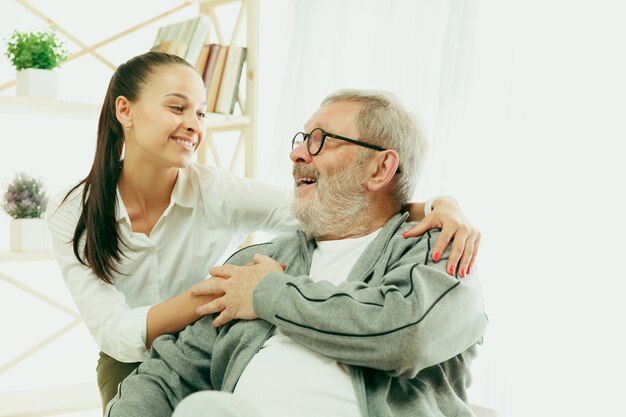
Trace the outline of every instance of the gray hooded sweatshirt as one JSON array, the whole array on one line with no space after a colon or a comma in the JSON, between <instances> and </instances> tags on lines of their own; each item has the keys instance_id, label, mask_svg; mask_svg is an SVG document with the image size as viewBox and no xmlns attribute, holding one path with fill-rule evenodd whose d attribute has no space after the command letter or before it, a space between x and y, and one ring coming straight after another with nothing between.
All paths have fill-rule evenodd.
<instances>
[{"instance_id":1,"label":"gray hooded sweatshirt","mask_svg":"<svg viewBox=\"0 0 626 417\"><path fill-rule=\"evenodd\" d=\"M217 329L211 325L214 315L207 316L190 325L177 335L163 335L153 342L150 358L124 381L105 412L105 416L144 417L171 416L174 408L185 397L199 390L233 391L244 369L276 328L295 341L312 350L346 364L349 370L362 416L367 417L395 416L472 416L466 392L471 380L469 367L487 325L479 281L475 272L463 279L448 275L445 270L448 250L437 264L432 262L432 251L439 232L430 231L419 237L406 239L401 235L413 225L405 222L407 215L397 214L390 219L359 259L346 281L337 286L325 281L313 282L308 276L316 240L303 232L278 238L268 243L247 247L234 254L226 263L245 266L259 252L287 266L286 271L270 273L255 287L253 303L258 319L233 321Z\"/></svg>"}]
</instances>

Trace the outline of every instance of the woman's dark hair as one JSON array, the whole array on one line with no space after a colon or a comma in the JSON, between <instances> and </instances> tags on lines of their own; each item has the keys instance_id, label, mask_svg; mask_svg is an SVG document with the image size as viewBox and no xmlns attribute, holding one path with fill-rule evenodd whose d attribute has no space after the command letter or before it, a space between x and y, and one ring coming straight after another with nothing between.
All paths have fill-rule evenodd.
<instances>
[{"instance_id":1,"label":"woman's dark hair","mask_svg":"<svg viewBox=\"0 0 626 417\"><path fill-rule=\"evenodd\" d=\"M75 256L84 265L89 266L100 279L111 284L113 273L119 273L116 264L122 261L123 253L120 245L122 243L115 216L117 200L116 194L121 165L121 158L124 140L123 129L116 117L116 99L122 95L132 102L137 100L143 88L149 81L157 68L168 65L181 64L193 68L188 62L178 56L156 52L150 52L135 57L120 65L112 76L104 100L98 124L96 151L93 164L88 175L65 196L64 201L79 187L84 184L82 195L82 210L73 236L73 248ZM85 244L82 256L79 252L79 241L85 233Z\"/></svg>"}]
</instances>

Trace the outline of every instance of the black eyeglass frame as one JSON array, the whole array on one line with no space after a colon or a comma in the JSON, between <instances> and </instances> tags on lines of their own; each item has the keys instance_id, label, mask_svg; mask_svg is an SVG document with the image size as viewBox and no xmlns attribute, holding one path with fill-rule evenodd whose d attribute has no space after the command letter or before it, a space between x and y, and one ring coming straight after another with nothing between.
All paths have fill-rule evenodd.
<instances>
[{"instance_id":1,"label":"black eyeglass frame","mask_svg":"<svg viewBox=\"0 0 626 417\"><path fill-rule=\"evenodd\" d=\"M302 134L304 137L304 141L308 142L307 143L307 150L311 156L315 156L319 154L323 148L325 141L326 137L330 137L341 140L345 141L378 151L385 151L386 149L378 146L361 141L345 137L327 132L321 128L314 128L310 133L298 132L293 136L292 142L292 150L295 146L295 141L298 135ZM310 151L310 141L308 140L312 133L317 130L322 131L322 136L319 149L314 153Z\"/></svg>"},{"instance_id":2,"label":"black eyeglass frame","mask_svg":"<svg viewBox=\"0 0 626 417\"><path fill-rule=\"evenodd\" d=\"M358 140L353 139L330 133L321 128L315 128L309 133L297 132L292 139L292 151L295 147L295 141L298 135L302 134L304 138L303 142L306 141L307 143L307 150L311 156L315 156L321 153L325 142L326 137L330 137L341 140L361 146L374 150L379 151L384 151L388 149ZM308 140L312 133L317 130L322 131L322 136L319 148L315 153L311 152L310 147L311 142ZM400 167L398 167L396 173L400 173Z\"/></svg>"}]
</instances>

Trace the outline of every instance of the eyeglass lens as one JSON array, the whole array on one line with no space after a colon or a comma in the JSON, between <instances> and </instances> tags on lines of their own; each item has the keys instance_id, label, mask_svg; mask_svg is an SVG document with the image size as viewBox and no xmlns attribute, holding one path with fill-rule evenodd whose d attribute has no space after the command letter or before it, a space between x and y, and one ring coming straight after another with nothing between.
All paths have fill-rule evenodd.
<instances>
[{"instance_id":1,"label":"eyeglass lens","mask_svg":"<svg viewBox=\"0 0 626 417\"><path fill-rule=\"evenodd\" d=\"M296 148L298 146L304 142L305 138L304 133L298 131L292 140L292 149Z\"/></svg>"},{"instance_id":2,"label":"eyeglass lens","mask_svg":"<svg viewBox=\"0 0 626 417\"><path fill-rule=\"evenodd\" d=\"M320 150L322 145L323 139L323 133L321 129L313 129L309 135L308 140L307 146L309 153L313 155L317 154Z\"/></svg>"},{"instance_id":3,"label":"eyeglass lens","mask_svg":"<svg viewBox=\"0 0 626 417\"><path fill-rule=\"evenodd\" d=\"M292 141L292 150L307 140L307 148L310 154L314 155L318 153L321 149L322 144L323 140L323 132L321 129L317 128L307 135L301 132L297 133L294 137Z\"/></svg>"}]
</instances>

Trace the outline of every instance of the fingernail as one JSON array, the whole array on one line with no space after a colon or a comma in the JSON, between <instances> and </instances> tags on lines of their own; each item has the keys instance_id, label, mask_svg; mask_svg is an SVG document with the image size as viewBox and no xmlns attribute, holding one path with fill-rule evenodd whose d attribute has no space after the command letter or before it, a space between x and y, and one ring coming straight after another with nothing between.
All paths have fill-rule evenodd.
<instances>
[{"instance_id":1,"label":"fingernail","mask_svg":"<svg viewBox=\"0 0 626 417\"><path fill-rule=\"evenodd\" d=\"M407 238L408 236L408 232L404 232L403 235L404 238Z\"/></svg>"},{"instance_id":2,"label":"fingernail","mask_svg":"<svg viewBox=\"0 0 626 417\"><path fill-rule=\"evenodd\" d=\"M433 258L434 262L438 262L440 260L441 254L438 252L436 252L433 256Z\"/></svg>"},{"instance_id":3,"label":"fingernail","mask_svg":"<svg viewBox=\"0 0 626 417\"><path fill-rule=\"evenodd\" d=\"M286 265L285 264L281 264L281 269L284 271L286 269Z\"/></svg>"},{"instance_id":4,"label":"fingernail","mask_svg":"<svg viewBox=\"0 0 626 417\"><path fill-rule=\"evenodd\" d=\"M448 271L450 275L454 275L455 268L454 266L450 266L448 270Z\"/></svg>"},{"instance_id":5,"label":"fingernail","mask_svg":"<svg viewBox=\"0 0 626 417\"><path fill-rule=\"evenodd\" d=\"M461 279L462 278L464 278L466 273L466 269L462 269L460 272Z\"/></svg>"},{"instance_id":6,"label":"fingernail","mask_svg":"<svg viewBox=\"0 0 626 417\"><path fill-rule=\"evenodd\" d=\"M467 270L467 273L470 274L471 272L472 268L470 265Z\"/></svg>"}]
</instances>

